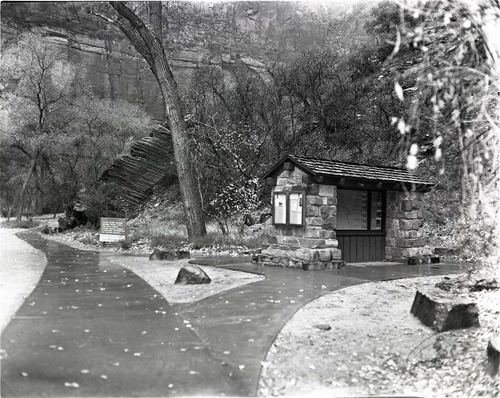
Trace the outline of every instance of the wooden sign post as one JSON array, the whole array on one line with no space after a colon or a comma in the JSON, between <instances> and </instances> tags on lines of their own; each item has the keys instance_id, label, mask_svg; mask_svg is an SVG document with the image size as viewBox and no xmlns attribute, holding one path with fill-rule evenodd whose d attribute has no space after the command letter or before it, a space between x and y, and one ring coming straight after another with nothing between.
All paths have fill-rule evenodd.
<instances>
[{"instance_id":1,"label":"wooden sign post","mask_svg":"<svg viewBox=\"0 0 500 398\"><path fill-rule=\"evenodd\" d=\"M100 242L117 242L122 241L126 239L126 218L116 218L102 217L100 225Z\"/></svg>"}]
</instances>

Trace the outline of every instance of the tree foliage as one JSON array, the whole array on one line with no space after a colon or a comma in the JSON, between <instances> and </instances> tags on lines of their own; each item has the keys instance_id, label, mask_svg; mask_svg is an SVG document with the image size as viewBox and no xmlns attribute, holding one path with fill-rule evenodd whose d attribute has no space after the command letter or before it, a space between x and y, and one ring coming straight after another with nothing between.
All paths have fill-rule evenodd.
<instances>
[{"instance_id":1,"label":"tree foliage","mask_svg":"<svg viewBox=\"0 0 500 398\"><path fill-rule=\"evenodd\" d=\"M2 119L0 148L4 154L2 158L4 165L2 176L2 200L8 214L16 205L19 219L26 201L30 213L42 210L61 211L64 203L69 203L82 193L96 190L99 176L118 155L126 152L131 141L148 134L152 120L143 111L123 101L114 101L95 98L85 86L83 79L84 70L79 66L66 61L60 48L45 38L30 33L21 36L17 44L8 48L2 56Z\"/></svg>"}]
</instances>

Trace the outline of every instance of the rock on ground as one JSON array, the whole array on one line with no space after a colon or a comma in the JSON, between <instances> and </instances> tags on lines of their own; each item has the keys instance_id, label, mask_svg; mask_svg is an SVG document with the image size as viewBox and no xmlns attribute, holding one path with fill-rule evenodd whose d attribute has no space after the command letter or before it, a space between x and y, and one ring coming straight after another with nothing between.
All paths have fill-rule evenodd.
<instances>
[{"instance_id":1,"label":"rock on ground","mask_svg":"<svg viewBox=\"0 0 500 398\"><path fill-rule=\"evenodd\" d=\"M205 273L201 267L195 264L188 264L181 268L176 279L175 284L191 285L208 284L212 281L210 277Z\"/></svg>"},{"instance_id":2,"label":"rock on ground","mask_svg":"<svg viewBox=\"0 0 500 398\"><path fill-rule=\"evenodd\" d=\"M460 297L455 294L444 291L436 287L424 289L419 289L416 294L413 304L411 308L411 313L421 320L423 324L440 332L448 330L466 328L474 326L479 326L478 309L474 301Z\"/></svg>"}]
</instances>

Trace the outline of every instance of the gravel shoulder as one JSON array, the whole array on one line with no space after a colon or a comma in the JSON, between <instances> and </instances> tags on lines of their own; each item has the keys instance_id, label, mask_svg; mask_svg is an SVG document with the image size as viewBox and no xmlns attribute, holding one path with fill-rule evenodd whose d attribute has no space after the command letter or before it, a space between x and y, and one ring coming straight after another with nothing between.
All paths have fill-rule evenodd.
<instances>
[{"instance_id":1,"label":"gravel shoulder","mask_svg":"<svg viewBox=\"0 0 500 398\"><path fill-rule=\"evenodd\" d=\"M19 238L14 234L26 230L20 229L12 229L0 228L0 331L2 332L16 312L36 286L45 268L47 261L44 254Z\"/></svg>"},{"instance_id":2,"label":"gravel shoulder","mask_svg":"<svg viewBox=\"0 0 500 398\"><path fill-rule=\"evenodd\" d=\"M259 396L294 396L323 394L329 396L417 395L428 397L449 397L500 396L500 377L495 378L488 373L486 362L486 348L489 338L500 331L500 291L468 293L477 300L481 327L437 333L426 327L409 313L417 288L433 285L437 282L443 280L443 276L370 283L349 287L322 297L300 309L279 333L263 364L259 392ZM320 324L332 326L330 330L322 330L314 326Z\"/></svg>"}]
</instances>

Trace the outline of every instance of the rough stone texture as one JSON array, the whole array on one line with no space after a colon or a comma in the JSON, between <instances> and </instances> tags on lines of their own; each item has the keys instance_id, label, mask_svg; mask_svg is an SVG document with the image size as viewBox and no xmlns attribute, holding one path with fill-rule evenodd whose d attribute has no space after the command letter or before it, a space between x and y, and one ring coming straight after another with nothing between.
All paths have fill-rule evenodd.
<instances>
[{"instance_id":1,"label":"rough stone texture","mask_svg":"<svg viewBox=\"0 0 500 398\"><path fill-rule=\"evenodd\" d=\"M184 285L193 284L207 284L211 283L211 279L198 265L194 264L188 264L180 269L178 275L176 279L175 284L186 284Z\"/></svg>"},{"instance_id":2,"label":"rough stone texture","mask_svg":"<svg viewBox=\"0 0 500 398\"><path fill-rule=\"evenodd\" d=\"M259 257L259 261L271 265L310 270L335 269L339 267L338 261L341 257L341 253L338 247L335 230L337 222L337 187L313 183L307 174L302 171L297 166L291 170L283 170L276 177L276 185L272 192L295 192L299 191L306 192L304 207L304 226L298 226L276 225L274 231L275 235L268 238L270 245Z\"/></svg>"},{"instance_id":3,"label":"rough stone texture","mask_svg":"<svg viewBox=\"0 0 500 398\"><path fill-rule=\"evenodd\" d=\"M424 193L420 192L403 192L389 191L387 194L386 235L386 260L403 260L407 259L409 264L417 264L430 262L431 249L423 246L422 233L421 228L423 225L423 214L420 208Z\"/></svg>"},{"instance_id":4,"label":"rough stone texture","mask_svg":"<svg viewBox=\"0 0 500 398\"><path fill-rule=\"evenodd\" d=\"M411 310L411 313L421 320L424 324L440 332L448 330L466 328L474 326L479 326L478 311L476 304L471 301L441 290L436 288L417 291Z\"/></svg>"},{"instance_id":5,"label":"rough stone texture","mask_svg":"<svg viewBox=\"0 0 500 398\"><path fill-rule=\"evenodd\" d=\"M491 370L493 374L498 374L500 370L500 335L497 335L488 341L487 352L488 362L490 366Z\"/></svg>"}]
</instances>

